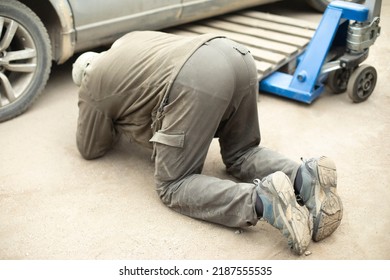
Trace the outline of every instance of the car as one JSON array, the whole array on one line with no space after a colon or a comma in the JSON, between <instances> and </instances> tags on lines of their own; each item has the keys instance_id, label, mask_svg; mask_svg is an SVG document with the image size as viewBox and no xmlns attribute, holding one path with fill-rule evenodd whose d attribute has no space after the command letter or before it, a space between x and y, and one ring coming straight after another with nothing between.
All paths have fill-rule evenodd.
<instances>
[{"instance_id":1,"label":"car","mask_svg":"<svg viewBox=\"0 0 390 280\"><path fill-rule=\"evenodd\" d=\"M106 1L100 0L43 0L39 1L29 0L1 0L0 5L0 122L11 119L25 112L33 103L44 89L50 74L52 63L61 64L65 62L78 52L109 44L124 34L133 30L158 30L246 8L278 1L274 0L162 0L158 1L152 0L143 1L139 0ZM306 0L310 5L322 12L330 0Z\"/></svg>"}]
</instances>

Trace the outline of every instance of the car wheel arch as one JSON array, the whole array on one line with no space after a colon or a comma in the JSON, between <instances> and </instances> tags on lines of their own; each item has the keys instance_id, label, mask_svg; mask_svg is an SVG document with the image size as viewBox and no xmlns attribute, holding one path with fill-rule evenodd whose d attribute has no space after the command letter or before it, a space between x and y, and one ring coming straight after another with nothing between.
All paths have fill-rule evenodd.
<instances>
[{"instance_id":1,"label":"car wheel arch","mask_svg":"<svg viewBox=\"0 0 390 280\"><path fill-rule=\"evenodd\" d=\"M74 22L72 9L67 0L46 0L47 6L32 0L17 0L29 7L42 21L49 35L52 47L52 58L57 64L61 64L68 60L74 54L76 39L76 34L74 26Z\"/></svg>"}]
</instances>

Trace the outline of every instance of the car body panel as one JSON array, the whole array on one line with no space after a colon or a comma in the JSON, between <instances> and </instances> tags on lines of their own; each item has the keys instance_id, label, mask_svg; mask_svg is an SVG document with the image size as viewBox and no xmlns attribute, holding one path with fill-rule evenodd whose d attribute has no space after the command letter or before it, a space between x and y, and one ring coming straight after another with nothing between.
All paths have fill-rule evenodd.
<instances>
[{"instance_id":1,"label":"car body panel","mask_svg":"<svg viewBox=\"0 0 390 280\"><path fill-rule=\"evenodd\" d=\"M232 0L146 0L142 1L138 0L115 1L91 0L77 1L79 0L67 0L72 10L76 33L76 40L75 51L79 51L91 48L100 45L110 43L125 33L135 30L157 30L221 14L232 11L249 7L279 1L277 0L246 0L242 1Z\"/></svg>"},{"instance_id":2,"label":"car body panel","mask_svg":"<svg viewBox=\"0 0 390 280\"><path fill-rule=\"evenodd\" d=\"M155 29L161 26L165 26L176 23L180 15L181 5L180 0L146 1L133 0L121 1L113 1L109 2L101 0L88 0L84 1L68 0L71 6L74 14L75 27L76 31L76 50L86 49L98 45L111 42L120 36L132 30L140 30Z\"/></svg>"},{"instance_id":3,"label":"car body panel","mask_svg":"<svg viewBox=\"0 0 390 280\"><path fill-rule=\"evenodd\" d=\"M183 9L180 17L188 22L218 15L258 5L261 5L279 1L277 0L246 0L242 1L230 0L183 0Z\"/></svg>"},{"instance_id":4,"label":"car body panel","mask_svg":"<svg viewBox=\"0 0 390 280\"><path fill-rule=\"evenodd\" d=\"M55 28L60 31L59 33L55 32L52 32L52 45L54 45L53 53L53 57L55 61L60 64L64 62L71 57L74 53L76 41L75 34L74 23L74 19L72 9L67 0L49 0L55 10L59 20L60 25Z\"/></svg>"}]
</instances>

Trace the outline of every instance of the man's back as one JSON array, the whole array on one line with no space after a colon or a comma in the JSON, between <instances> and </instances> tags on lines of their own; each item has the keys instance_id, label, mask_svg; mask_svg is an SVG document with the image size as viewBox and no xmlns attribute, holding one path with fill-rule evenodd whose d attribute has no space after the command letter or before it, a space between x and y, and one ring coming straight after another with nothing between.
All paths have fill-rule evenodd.
<instances>
[{"instance_id":1,"label":"man's back","mask_svg":"<svg viewBox=\"0 0 390 280\"><path fill-rule=\"evenodd\" d=\"M152 136L151 124L159 106L182 66L186 61L201 45L215 36L211 35L204 35L193 37L185 37L153 31L131 32L121 38L107 51L100 54L87 68L80 90L80 104L88 104L88 110L97 110L107 118L112 120L116 130L124 133L136 142L149 146L149 140Z\"/></svg>"}]
</instances>

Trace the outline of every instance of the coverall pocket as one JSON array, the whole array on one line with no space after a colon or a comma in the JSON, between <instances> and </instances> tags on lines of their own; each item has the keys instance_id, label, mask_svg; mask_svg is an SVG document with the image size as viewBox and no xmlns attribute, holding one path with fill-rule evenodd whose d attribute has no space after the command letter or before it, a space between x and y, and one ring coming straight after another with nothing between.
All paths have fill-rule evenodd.
<instances>
[{"instance_id":1,"label":"coverall pocket","mask_svg":"<svg viewBox=\"0 0 390 280\"><path fill-rule=\"evenodd\" d=\"M153 142L153 154L152 159L155 160L156 169L155 170L155 177L158 184L165 182L169 182L175 180L185 173L185 172L188 167L185 163L184 146L184 140L185 136L184 133L174 133L168 134L160 130L153 135L149 142Z\"/></svg>"},{"instance_id":2,"label":"coverall pocket","mask_svg":"<svg viewBox=\"0 0 390 280\"><path fill-rule=\"evenodd\" d=\"M150 142L158 143L173 147L182 148L184 147L184 133L167 134L161 131L157 131L150 140Z\"/></svg>"}]
</instances>

